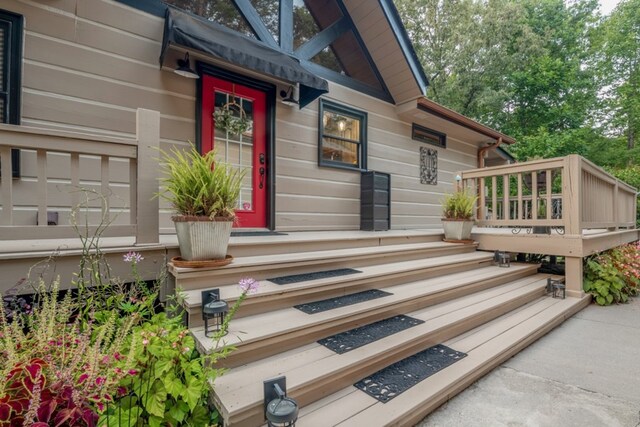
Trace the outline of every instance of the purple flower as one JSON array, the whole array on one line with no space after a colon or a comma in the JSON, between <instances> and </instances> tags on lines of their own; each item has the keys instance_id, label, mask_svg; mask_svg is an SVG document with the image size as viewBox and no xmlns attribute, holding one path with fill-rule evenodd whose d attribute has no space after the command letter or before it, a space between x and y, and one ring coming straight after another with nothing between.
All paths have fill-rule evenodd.
<instances>
[{"instance_id":1,"label":"purple flower","mask_svg":"<svg viewBox=\"0 0 640 427\"><path fill-rule=\"evenodd\" d=\"M259 282L252 278L246 277L248 278L242 278L239 282L239 286L243 293L251 294L255 294L258 290L259 284Z\"/></svg>"},{"instance_id":2,"label":"purple flower","mask_svg":"<svg viewBox=\"0 0 640 427\"><path fill-rule=\"evenodd\" d=\"M124 255L123 256L123 261L135 264L139 263L143 260L144 260L143 256L139 253L132 251L131 251Z\"/></svg>"}]
</instances>

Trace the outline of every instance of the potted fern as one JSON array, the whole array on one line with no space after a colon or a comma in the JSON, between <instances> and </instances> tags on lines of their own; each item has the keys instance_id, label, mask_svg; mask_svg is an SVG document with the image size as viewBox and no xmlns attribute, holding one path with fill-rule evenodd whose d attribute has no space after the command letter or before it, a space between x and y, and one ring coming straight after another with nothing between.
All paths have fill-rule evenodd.
<instances>
[{"instance_id":1,"label":"potted fern","mask_svg":"<svg viewBox=\"0 0 640 427\"><path fill-rule=\"evenodd\" d=\"M443 216L442 220L446 241L463 241L470 240L472 228L474 224L474 209L477 198L469 189L466 188L446 195L443 204Z\"/></svg>"},{"instance_id":2,"label":"potted fern","mask_svg":"<svg viewBox=\"0 0 640 427\"><path fill-rule=\"evenodd\" d=\"M214 151L202 154L192 145L190 150L185 151L174 148L169 151L161 151L162 167L165 174L161 181L164 187L163 198L171 203L177 214L172 217L176 230L182 259L189 261L219 260L225 258L241 187L244 172L216 159Z\"/></svg>"}]
</instances>

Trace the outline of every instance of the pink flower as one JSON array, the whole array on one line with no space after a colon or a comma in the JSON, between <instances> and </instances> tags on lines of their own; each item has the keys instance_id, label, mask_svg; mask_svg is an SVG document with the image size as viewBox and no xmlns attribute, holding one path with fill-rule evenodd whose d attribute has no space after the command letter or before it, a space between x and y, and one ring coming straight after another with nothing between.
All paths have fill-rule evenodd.
<instances>
[{"instance_id":1,"label":"pink flower","mask_svg":"<svg viewBox=\"0 0 640 427\"><path fill-rule=\"evenodd\" d=\"M258 290L259 286L259 282L252 278L246 277L248 278L242 278L239 282L239 286L242 292L248 294L255 294Z\"/></svg>"},{"instance_id":2,"label":"pink flower","mask_svg":"<svg viewBox=\"0 0 640 427\"><path fill-rule=\"evenodd\" d=\"M144 259L141 254L133 251L131 251L124 255L123 256L123 260L130 263L135 264L139 263Z\"/></svg>"},{"instance_id":3,"label":"pink flower","mask_svg":"<svg viewBox=\"0 0 640 427\"><path fill-rule=\"evenodd\" d=\"M185 347L182 349L184 354L187 354L190 350L190 348L189 347Z\"/></svg>"},{"instance_id":4,"label":"pink flower","mask_svg":"<svg viewBox=\"0 0 640 427\"><path fill-rule=\"evenodd\" d=\"M149 344L149 340L145 338L145 339L142 340L142 344L145 346Z\"/></svg>"},{"instance_id":5,"label":"pink flower","mask_svg":"<svg viewBox=\"0 0 640 427\"><path fill-rule=\"evenodd\" d=\"M119 352L115 352L114 354L114 358L119 361L124 359L124 355L123 357Z\"/></svg>"},{"instance_id":6,"label":"pink flower","mask_svg":"<svg viewBox=\"0 0 640 427\"><path fill-rule=\"evenodd\" d=\"M129 369L128 372L128 374L133 376L134 375L138 374L138 371L134 369Z\"/></svg>"}]
</instances>

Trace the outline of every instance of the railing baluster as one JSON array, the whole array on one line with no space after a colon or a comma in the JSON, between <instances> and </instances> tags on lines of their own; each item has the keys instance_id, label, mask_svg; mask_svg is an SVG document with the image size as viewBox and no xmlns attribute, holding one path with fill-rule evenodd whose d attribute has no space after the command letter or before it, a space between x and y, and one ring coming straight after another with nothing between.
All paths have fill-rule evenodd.
<instances>
[{"instance_id":1,"label":"railing baluster","mask_svg":"<svg viewBox=\"0 0 640 427\"><path fill-rule=\"evenodd\" d=\"M510 179L509 181L510 176L508 174L503 176L503 220L509 220L511 216L510 215L510 205L509 201L510 193Z\"/></svg>"},{"instance_id":2,"label":"railing baluster","mask_svg":"<svg viewBox=\"0 0 640 427\"><path fill-rule=\"evenodd\" d=\"M522 173L518 173L517 178L517 219L520 220L524 219L525 217L523 210L522 184Z\"/></svg>"},{"instance_id":3,"label":"railing baluster","mask_svg":"<svg viewBox=\"0 0 640 427\"><path fill-rule=\"evenodd\" d=\"M79 153L71 153L70 160L70 167L71 189L71 199L72 209L77 209L79 204L79 193L80 189L79 178L80 167L79 160Z\"/></svg>"},{"instance_id":4,"label":"railing baluster","mask_svg":"<svg viewBox=\"0 0 640 427\"><path fill-rule=\"evenodd\" d=\"M43 149L37 149L37 178L38 200L38 208L37 221L39 226L48 226L47 209L47 186L48 182L47 177L47 152Z\"/></svg>"},{"instance_id":5,"label":"railing baluster","mask_svg":"<svg viewBox=\"0 0 640 427\"><path fill-rule=\"evenodd\" d=\"M101 193L103 198L104 206L104 219L108 221L110 218L109 212L110 210L109 179L110 181L109 172L109 156L101 156Z\"/></svg>"},{"instance_id":6,"label":"railing baluster","mask_svg":"<svg viewBox=\"0 0 640 427\"><path fill-rule=\"evenodd\" d=\"M553 179L552 170L548 169L546 172L546 219L548 220L552 219L552 183Z\"/></svg>"},{"instance_id":7,"label":"railing baluster","mask_svg":"<svg viewBox=\"0 0 640 427\"><path fill-rule=\"evenodd\" d=\"M497 220L497 176L493 175L495 176L492 176L492 220Z\"/></svg>"},{"instance_id":8,"label":"railing baluster","mask_svg":"<svg viewBox=\"0 0 640 427\"><path fill-rule=\"evenodd\" d=\"M478 216L479 216L478 220L482 221L486 220L486 203L485 190L486 192L485 183L485 178L479 178L478 181L479 185L478 189L479 195L479 211Z\"/></svg>"},{"instance_id":9,"label":"railing baluster","mask_svg":"<svg viewBox=\"0 0 640 427\"><path fill-rule=\"evenodd\" d=\"M130 224L136 224L137 218L137 163L135 159L129 159L129 190L130 220Z\"/></svg>"},{"instance_id":10,"label":"railing baluster","mask_svg":"<svg viewBox=\"0 0 640 427\"><path fill-rule=\"evenodd\" d=\"M537 183L537 173L538 172L534 171L531 173L532 181L532 191L531 189L532 195L531 203L532 219L537 221L538 217L538 201L537 199L538 195L537 190L538 192Z\"/></svg>"},{"instance_id":11,"label":"railing baluster","mask_svg":"<svg viewBox=\"0 0 640 427\"><path fill-rule=\"evenodd\" d=\"M7 146L0 147L1 179L0 184L2 192L2 216L0 220L0 223L4 225L12 225L13 221L13 202L12 193L13 187L11 147Z\"/></svg>"}]
</instances>

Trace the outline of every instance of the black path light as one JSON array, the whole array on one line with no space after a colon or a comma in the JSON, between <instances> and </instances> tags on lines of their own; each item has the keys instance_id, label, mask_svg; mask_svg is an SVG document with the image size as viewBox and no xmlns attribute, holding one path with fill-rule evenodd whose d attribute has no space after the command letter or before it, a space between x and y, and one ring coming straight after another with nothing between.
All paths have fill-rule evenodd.
<instances>
[{"instance_id":1,"label":"black path light","mask_svg":"<svg viewBox=\"0 0 640 427\"><path fill-rule=\"evenodd\" d=\"M299 408L296 401L286 396L286 377L283 376L269 380L264 381L264 401L265 417L267 421L267 426L272 427L294 427L298 417Z\"/></svg>"},{"instance_id":2,"label":"black path light","mask_svg":"<svg viewBox=\"0 0 640 427\"><path fill-rule=\"evenodd\" d=\"M566 299L566 287L565 278L557 279L547 278L547 293L551 293L553 298L557 298Z\"/></svg>"},{"instance_id":3,"label":"black path light","mask_svg":"<svg viewBox=\"0 0 640 427\"><path fill-rule=\"evenodd\" d=\"M209 329L209 320L213 320L215 324L215 331L218 332L228 311L228 303L220 299L220 289L211 289L209 290L202 291L202 317L205 323L205 337L208 337Z\"/></svg>"},{"instance_id":4,"label":"black path light","mask_svg":"<svg viewBox=\"0 0 640 427\"><path fill-rule=\"evenodd\" d=\"M511 257L510 253L498 251L495 251L494 256L494 262L500 267L505 268L509 268L510 266Z\"/></svg>"}]
</instances>

